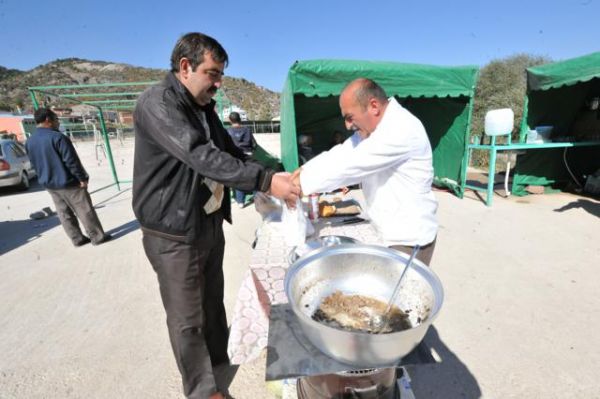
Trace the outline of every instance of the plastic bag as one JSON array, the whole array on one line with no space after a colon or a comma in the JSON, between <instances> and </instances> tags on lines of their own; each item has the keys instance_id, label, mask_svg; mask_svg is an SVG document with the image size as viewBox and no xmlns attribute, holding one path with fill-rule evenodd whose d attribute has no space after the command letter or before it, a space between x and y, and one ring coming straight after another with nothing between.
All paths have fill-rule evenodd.
<instances>
[{"instance_id":1,"label":"plastic bag","mask_svg":"<svg viewBox=\"0 0 600 399\"><path fill-rule=\"evenodd\" d=\"M298 198L295 209L289 209L286 205L282 206L282 226L285 239L286 245L291 246L301 247L305 244L306 236L314 234L314 228L304 213L302 202Z\"/></svg>"},{"instance_id":2,"label":"plastic bag","mask_svg":"<svg viewBox=\"0 0 600 399\"><path fill-rule=\"evenodd\" d=\"M285 205L281 205L281 201L264 193L260 192L256 192L254 196L254 203L256 211L261 215L263 220L268 221L277 222L281 221L282 207L285 208Z\"/></svg>"}]
</instances>

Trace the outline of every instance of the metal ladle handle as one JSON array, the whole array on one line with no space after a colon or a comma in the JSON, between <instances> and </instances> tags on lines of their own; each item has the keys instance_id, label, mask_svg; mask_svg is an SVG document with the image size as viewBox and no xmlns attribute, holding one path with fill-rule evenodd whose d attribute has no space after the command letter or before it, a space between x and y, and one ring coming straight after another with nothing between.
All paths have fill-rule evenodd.
<instances>
[{"instance_id":1,"label":"metal ladle handle","mask_svg":"<svg viewBox=\"0 0 600 399\"><path fill-rule=\"evenodd\" d=\"M420 249L420 245L415 245L407 263L395 287L391 297L383 314L384 319L387 325L388 316L387 316L390 311L392 306L396 299L399 293L400 289L401 283L406 273L410 267L413 261Z\"/></svg>"}]
</instances>

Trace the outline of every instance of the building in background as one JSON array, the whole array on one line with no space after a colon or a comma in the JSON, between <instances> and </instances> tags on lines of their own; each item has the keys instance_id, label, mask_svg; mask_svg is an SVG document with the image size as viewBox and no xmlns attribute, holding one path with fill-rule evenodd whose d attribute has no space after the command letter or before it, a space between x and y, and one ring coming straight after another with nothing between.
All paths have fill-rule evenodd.
<instances>
[{"instance_id":1,"label":"building in background","mask_svg":"<svg viewBox=\"0 0 600 399\"><path fill-rule=\"evenodd\" d=\"M216 104L215 108L219 117L223 123L229 123L228 117L231 112L238 112L242 121L248 121L247 111L236 105L232 103L228 96L223 90L219 90L215 98Z\"/></svg>"},{"instance_id":2,"label":"building in background","mask_svg":"<svg viewBox=\"0 0 600 399\"><path fill-rule=\"evenodd\" d=\"M133 113L130 111L121 111L118 113L118 117L119 123L126 125L133 125Z\"/></svg>"},{"instance_id":3,"label":"building in background","mask_svg":"<svg viewBox=\"0 0 600 399\"><path fill-rule=\"evenodd\" d=\"M35 130L35 122L32 115L15 115L6 113L8 114L0 114L0 134L15 135L17 141L24 142L28 136Z\"/></svg>"},{"instance_id":4,"label":"building in background","mask_svg":"<svg viewBox=\"0 0 600 399\"><path fill-rule=\"evenodd\" d=\"M228 117L231 112L235 112L239 113L241 121L246 121L248 120L247 113L245 110L233 104L228 105L230 106L224 107L223 106L222 115L219 115L222 121L226 122L230 122L229 121Z\"/></svg>"}]
</instances>

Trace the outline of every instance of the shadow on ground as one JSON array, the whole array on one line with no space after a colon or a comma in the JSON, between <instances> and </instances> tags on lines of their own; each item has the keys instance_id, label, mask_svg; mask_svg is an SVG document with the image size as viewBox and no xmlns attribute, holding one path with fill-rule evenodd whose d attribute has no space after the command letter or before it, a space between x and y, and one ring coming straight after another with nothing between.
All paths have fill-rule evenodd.
<instances>
[{"instance_id":1,"label":"shadow on ground","mask_svg":"<svg viewBox=\"0 0 600 399\"><path fill-rule=\"evenodd\" d=\"M111 230L106 232L107 233L112 235L113 239L113 240L124 236L140 228L139 222L135 219L134 219L122 225L112 229Z\"/></svg>"},{"instance_id":2,"label":"shadow on ground","mask_svg":"<svg viewBox=\"0 0 600 399\"><path fill-rule=\"evenodd\" d=\"M119 200L115 201L111 201L118 197L122 195L131 191L131 188L125 188L110 196L100 201L94 201L94 207L95 209L99 209L104 207L110 203L113 203L121 201L129 201L132 199L129 197L123 198ZM95 194L99 192L99 190L95 190L95 191L90 192L90 195Z\"/></svg>"},{"instance_id":3,"label":"shadow on ground","mask_svg":"<svg viewBox=\"0 0 600 399\"><path fill-rule=\"evenodd\" d=\"M568 210L581 208L583 209L592 215L597 216L595 217L600 217L600 203L585 199L578 199L567 204L560 208L553 210L556 212L564 212Z\"/></svg>"},{"instance_id":4,"label":"shadow on ground","mask_svg":"<svg viewBox=\"0 0 600 399\"><path fill-rule=\"evenodd\" d=\"M441 359L439 363L410 366L407 367L410 375L412 387L415 397L422 399L430 399L479 398L483 395L476 379L471 373L468 368L441 340L435 327L431 326L428 331L424 339L425 343L438 354Z\"/></svg>"},{"instance_id":5,"label":"shadow on ground","mask_svg":"<svg viewBox=\"0 0 600 399\"><path fill-rule=\"evenodd\" d=\"M61 224L58 216L52 216L39 220L33 220L29 219L25 220L0 221L0 255L6 253L32 241L41 237L43 233Z\"/></svg>"},{"instance_id":6,"label":"shadow on ground","mask_svg":"<svg viewBox=\"0 0 600 399\"><path fill-rule=\"evenodd\" d=\"M60 225L60 221L56 214L40 219L35 220L31 219L21 220L0 221L0 256L30 242L41 237L47 231ZM140 228L138 221L134 219L122 225L114 228L106 232L112 235L114 239L122 237ZM42 187L35 183L36 187L28 191L19 191L11 188L7 188L0 190L0 196L5 195L17 195L20 193L27 193L31 191L44 191ZM107 206L112 200L131 189L125 189L95 204L94 207L98 209ZM18 203L18 199L15 199L15 203ZM125 198L121 200L130 200ZM81 223L80 226L83 230Z\"/></svg>"},{"instance_id":7,"label":"shadow on ground","mask_svg":"<svg viewBox=\"0 0 600 399\"><path fill-rule=\"evenodd\" d=\"M0 221L0 256L30 242L41 237L47 231L60 225L60 219L56 216L52 216L47 218L39 220L26 220ZM140 228L138 221L135 219L106 232L112 235L114 239L122 237Z\"/></svg>"}]
</instances>

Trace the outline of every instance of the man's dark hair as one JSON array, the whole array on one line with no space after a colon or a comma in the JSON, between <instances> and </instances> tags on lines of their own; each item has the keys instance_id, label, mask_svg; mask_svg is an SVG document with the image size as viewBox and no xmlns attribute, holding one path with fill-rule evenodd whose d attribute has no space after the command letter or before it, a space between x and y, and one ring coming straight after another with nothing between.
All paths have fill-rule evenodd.
<instances>
[{"instance_id":1,"label":"man's dark hair","mask_svg":"<svg viewBox=\"0 0 600 399\"><path fill-rule=\"evenodd\" d=\"M34 113L34 119L36 124L40 124L47 120L45 119L56 120L57 118L57 114L49 108L45 107L41 107L43 108L38 108Z\"/></svg>"},{"instance_id":2,"label":"man's dark hair","mask_svg":"<svg viewBox=\"0 0 600 399\"><path fill-rule=\"evenodd\" d=\"M237 124L241 123L241 119L239 113L237 112L231 112L229 115L229 119L231 123L235 123Z\"/></svg>"},{"instance_id":3,"label":"man's dark hair","mask_svg":"<svg viewBox=\"0 0 600 399\"><path fill-rule=\"evenodd\" d=\"M198 32L192 32L184 35L178 40L172 52L171 59L171 72L179 72L179 64L181 59L185 57L189 60L194 72L198 65L204 61L204 54L208 51L216 62L223 63L227 66L228 60L228 56L224 48L213 38Z\"/></svg>"},{"instance_id":4,"label":"man's dark hair","mask_svg":"<svg viewBox=\"0 0 600 399\"><path fill-rule=\"evenodd\" d=\"M358 86L355 92L356 99L358 103L363 109L367 108L369 100L373 97L383 103L387 103L388 98L384 90L377 83L370 79L363 78L358 79Z\"/></svg>"}]
</instances>

